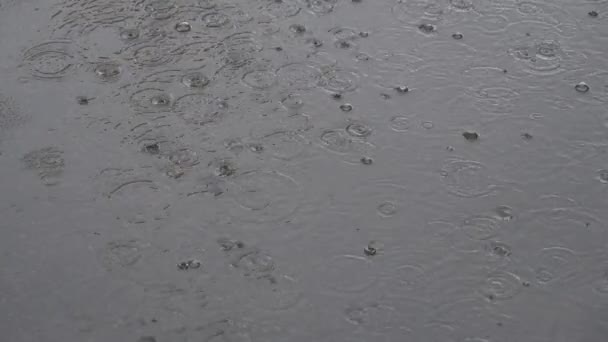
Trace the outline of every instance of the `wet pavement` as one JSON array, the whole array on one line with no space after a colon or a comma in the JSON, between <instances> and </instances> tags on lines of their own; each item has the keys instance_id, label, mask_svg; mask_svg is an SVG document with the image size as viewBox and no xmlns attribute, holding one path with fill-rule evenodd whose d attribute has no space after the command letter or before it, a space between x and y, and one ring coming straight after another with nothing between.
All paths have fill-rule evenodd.
<instances>
[{"instance_id":1,"label":"wet pavement","mask_svg":"<svg viewBox=\"0 0 608 342\"><path fill-rule=\"evenodd\" d=\"M562 341L603 342L608 334L608 101L608 2L601 0L517 1L479 0L0 0L0 336L2 341L460 341Z\"/></svg>"}]
</instances>

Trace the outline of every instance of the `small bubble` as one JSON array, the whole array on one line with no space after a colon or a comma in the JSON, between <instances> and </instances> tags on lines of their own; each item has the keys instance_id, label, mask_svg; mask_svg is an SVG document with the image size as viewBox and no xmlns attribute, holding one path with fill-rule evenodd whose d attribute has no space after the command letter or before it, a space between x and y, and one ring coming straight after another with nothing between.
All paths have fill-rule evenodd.
<instances>
[{"instance_id":1,"label":"small bubble","mask_svg":"<svg viewBox=\"0 0 608 342\"><path fill-rule=\"evenodd\" d=\"M422 127L428 130L432 129L434 126L435 125L431 122L429 121L425 121L421 123Z\"/></svg>"},{"instance_id":2,"label":"small bubble","mask_svg":"<svg viewBox=\"0 0 608 342\"><path fill-rule=\"evenodd\" d=\"M522 138L526 140L530 140L534 137L529 133L525 132L521 134Z\"/></svg>"},{"instance_id":3,"label":"small bubble","mask_svg":"<svg viewBox=\"0 0 608 342\"><path fill-rule=\"evenodd\" d=\"M419 30L424 33L427 34L434 32L436 29L434 25L426 23L425 23L418 25Z\"/></svg>"},{"instance_id":4,"label":"small bubble","mask_svg":"<svg viewBox=\"0 0 608 342\"><path fill-rule=\"evenodd\" d=\"M78 104L81 105L88 105L89 103L89 98L88 98L84 96L78 96L76 99Z\"/></svg>"},{"instance_id":5,"label":"small bubble","mask_svg":"<svg viewBox=\"0 0 608 342\"><path fill-rule=\"evenodd\" d=\"M126 40L133 40L138 38L139 36L139 31L136 29L125 29L121 31L120 34L121 39Z\"/></svg>"},{"instance_id":6,"label":"small bubble","mask_svg":"<svg viewBox=\"0 0 608 342\"><path fill-rule=\"evenodd\" d=\"M191 31L191 24L188 22L184 22L186 21L178 23L175 26L175 30L178 32L183 33Z\"/></svg>"},{"instance_id":7,"label":"small bubble","mask_svg":"<svg viewBox=\"0 0 608 342\"><path fill-rule=\"evenodd\" d=\"M347 104L343 104L339 107L342 111L346 112L349 112L353 110L353 106L351 104L345 103Z\"/></svg>"},{"instance_id":8,"label":"small bubble","mask_svg":"<svg viewBox=\"0 0 608 342\"><path fill-rule=\"evenodd\" d=\"M193 259L185 261L184 261L177 264L178 269L181 270L197 269L200 268L202 263L199 260Z\"/></svg>"},{"instance_id":9,"label":"small bubble","mask_svg":"<svg viewBox=\"0 0 608 342\"><path fill-rule=\"evenodd\" d=\"M399 93L405 93L409 92L409 88L406 86L400 85L402 86L399 86L395 87L395 90Z\"/></svg>"},{"instance_id":10,"label":"small bubble","mask_svg":"<svg viewBox=\"0 0 608 342\"><path fill-rule=\"evenodd\" d=\"M289 28L291 32L298 34L302 34L306 32L306 28L304 25L298 24L292 24Z\"/></svg>"},{"instance_id":11,"label":"small bubble","mask_svg":"<svg viewBox=\"0 0 608 342\"><path fill-rule=\"evenodd\" d=\"M363 31L359 33L359 36L365 38L367 38L369 36L369 32L365 32Z\"/></svg>"},{"instance_id":12,"label":"small bubble","mask_svg":"<svg viewBox=\"0 0 608 342\"><path fill-rule=\"evenodd\" d=\"M479 139L479 134L475 132L465 132L461 135L468 141L475 141Z\"/></svg>"},{"instance_id":13,"label":"small bubble","mask_svg":"<svg viewBox=\"0 0 608 342\"><path fill-rule=\"evenodd\" d=\"M362 157L360 160L361 163L365 165L369 165L373 164L373 160L371 158L367 157Z\"/></svg>"},{"instance_id":14,"label":"small bubble","mask_svg":"<svg viewBox=\"0 0 608 342\"><path fill-rule=\"evenodd\" d=\"M589 12L588 13L589 16L594 18L598 16L600 14L597 11L593 10Z\"/></svg>"},{"instance_id":15,"label":"small bubble","mask_svg":"<svg viewBox=\"0 0 608 342\"><path fill-rule=\"evenodd\" d=\"M577 92L584 93L588 92L590 89L590 87L584 82L579 82L579 83L575 85L575 89Z\"/></svg>"},{"instance_id":16,"label":"small bubble","mask_svg":"<svg viewBox=\"0 0 608 342\"><path fill-rule=\"evenodd\" d=\"M462 33L457 32L452 34L452 38L456 40L460 40L464 37Z\"/></svg>"}]
</instances>

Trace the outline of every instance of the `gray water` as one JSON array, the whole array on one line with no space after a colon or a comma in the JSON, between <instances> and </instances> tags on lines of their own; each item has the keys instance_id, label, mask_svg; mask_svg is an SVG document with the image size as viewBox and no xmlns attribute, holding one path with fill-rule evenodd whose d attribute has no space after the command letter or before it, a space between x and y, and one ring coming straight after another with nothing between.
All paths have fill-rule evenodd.
<instances>
[{"instance_id":1,"label":"gray water","mask_svg":"<svg viewBox=\"0 0 608 342\"><path fill-rule=\"evenodd\" d=\"M0 340L8 342L35 341L464 341L606 342L608 329L608 0L515 1L477 0L0 0Z\"/></svg>"}]
</instances>

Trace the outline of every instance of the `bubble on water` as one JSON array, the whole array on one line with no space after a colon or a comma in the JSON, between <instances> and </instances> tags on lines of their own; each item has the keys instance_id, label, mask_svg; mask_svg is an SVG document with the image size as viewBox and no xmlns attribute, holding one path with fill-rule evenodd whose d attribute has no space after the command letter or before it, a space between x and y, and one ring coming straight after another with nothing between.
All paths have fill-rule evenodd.
<instances>
[{"instance_id":1,"label":"bubble on water","mask_svg":"<svg viewBox=\"0 0 608 342\"><path fill-rule=\"evenodd\" d=\"M541 249L532 261L537 281L542 284L546 284L572 276L575 272L579 271L579 256L573 250L563 247L556 246Z\"/></svg>"},{"instance_id":2,"label":"bubble on water","mask_svg":"<svg viewBox=\"0 0 608 342\"><path fill-rule=\"evenodd\" d=\"M470 238L476 240L486 240L494 237L498 235L501 227L499 222L490 216L476 215L467 218L464 220L460 227L464 233L466 235Z\"/></svg>"},{"instance_id":3,"label":"bubble on water","mask_svg":"<svg viewBox=\"0 0 608 342\"><path fill-rule=\"evenodd\" d=\"M452 34L452 38L456 40L460 40L464 37L462 33L457 32Z\"/></svg>"},{"instance_id":4,"label":"bubble on water","mask_svg":"<svg viewBox=\"0 0 608 342\"><path fill-rule=\"evenodd\" d=\"M364 138L369 137L372 133L372 129L364 124L360 122L353 122L346 126L346 132L350 135L354 137L360 138Z\"/></svg>"},{"instance_id":5,"label":"bubble on water","mask_svg":"<svg viewBox=\"0 0 608 342\"><path fill-rule=\"evenodd\" d=\"M130 29L125 29L121 30L119 35L122 40L127 41L132 41L138 39L140 36L140 31L136 28L128 28Z\"/></svg>"},{"instance_id":6,"label":"bubble on water","mask_svg":"<svg viewBox=\"0 0 608 342\"><path fill-rule=\"evenodd\" d=\"M273 87L277 81L275 72L272 70L266 69L264 70L254 70L246 72L243 76L242 79L244 83L252 88L257 89L267 89Z\"/></svg>"},{"instance_id":7,"label":"bubble on water","mask_svg":"<svg viewBox=\"0 0 608 342\"><path fill-rule=\"evenodd\" d=\"M226 212L235 220L247 222L274 222L284 220L293 215L298 209L300 205L299 184L292 178L284 174L273 171L256 171L248 171L238 175L229 186L228 193L229 196L223 204L226 208Z\"/></svg>"},{"instance_id":8,"label":"bubble on water","mask_svg":"<svg viewBox=\"0 0 608 342\"><path fill-rule=\"evenodd\" d=\"M94 70L96 76L100 79L104 81L114 81L118 79L121 75L122 69L120 65L116 63L108 62L110 63L102 63L97 65Z\"/></svg>"},{"instance_id":9,"label":"bubble on water","mask_svg":"<svg viewBox=\"0 0 608 342\"><path fill-rule=\"evenodd\" d=\"M317 87L321 76L319 69L307 63L290 63L279 68L276 73L279 81L282 85L290 89L308 90Z\"/></svg>"},{"instance_id":10,"label":"bubble on water","mask_svg":"<svg viewBox=\"0 0 608 342\"><path fill-rule=\"evenodd\" d=\"M302 108L304 104L304 101L301 95L296 93L291 93L287 95L281 100L281 102L285 107L289 109L296 110Z\"/></svg>"},{"instance_id":11,"label":"bubble on water","mask_svg":"<svg viewBox=\"0 0 608 342\"><path fill-rule=\"evenodd\" d=\"M448 191L450 193L459 197L480 197L489 195L495 192L498 187L488 176L486 167L481 163L473 161L459 160L454 160L445 164L441 171L442 180Z\"/></svg>"},{"instance_id":12,"label":"bubble on water","mask_svg":"<svg viewBox=\"0 0 608 342\"><path fill-rule=\"evenodd\" d=\"M575 85L575 90L580 93L585 93L589 91L590 89L590 88L586 83L582 81Z\"/></svg>"},{"instance_id":13,"label":"bubble on water","mask_svg":"<svg viewBox=\"0 0 608 342\"><path fill-rule=\"evenodd\" d=\"M502 206L497 206L494 210L496 217L502 220L506 221L510 221L514 219L513 209L509 206L501 205Z\"/></svg>"},{"instance_id":14,"label":"bubble on water","mask_svg":"<svg viewBox=\"0 0 608 342\"><path fill-rule=\"evenodd\" d=\"M192 28L191 24L189 22L183 21L185 22L180 22L176 24L175 25L175 30L178 32L183 33L190 32Z\"/></svg>"},{"instance_id":15,"label":"bubble on water","mask_svg":"<svg viewBox=\"0 0 608 342\"><path fill-rule=\"evenodd\" d=\"M41 149L32 151L23 156L22 160L26 167L28 169L36 172L45 185L51 186L59 183L59 177L63 174L65 163L63 156L63 151L55 147L46 147Z\"/></svg>"},{"instance_id":16,"label":"bubble on water","mask_svg":"<svg viewBox=\"0 0 608 342\"><path fill-rule=\"evenodd\" d=\"M20 66L26 68L33 77L41 79L51 79L62 78L69 74L75 66L76 62L75 56L72 52L72 42L67 40L58 40L42 43L34 46L25 51L22 58L22 62Z\"/></svg>"},{"instance_id":17,"label":"bubble on water","mask_svg":"<svg viewBox=\"0 0 608 342\"><path fill-rule=\"evenodd\" d=\"M594 18L598 17L599 13L597 11L593 10L591 11L589 11L588 14L589 16Z\"/></svg>"},{"instance_id":18,"label":"bubble on water","mask_svg":"<svg viewBox=\"0 0 608 342\"><path fill-rule=\"evenodd\" d=\"M522 289L522 279L513 273L502 271L495 271L486 277L486 278L480 290L481 294L489 300L492 301L499 301L511 299L520 293Z\"/></svg>"},{"instance_id":19,"label":"bubble on water","mask_svg":"<svg viewBox=\"0 0 608 342\"><path fill-rule=\"evenodd\" d=\"M389 121L389 126L393 131L400 132L407 132L411 127L411 123L410 119L406 116L402 116L401 115L397 116L393 116Z\"/></svg>"},{"instance_id":20,"label":"bubble on water","mask_svg":"<svg viewBox=\"0 0 608 342\"><path fill-rule=\"evenodd\" d=\"M374 286L378 279L377 275L371 261L367 258L353 255L339 255L326 260L323 264L318 266L319 274L318 281L321 283L322 287L337 294L345 294L362 293Z\"/></svg>"},{"instance_id":21,"label":"bubble on water","mask_svg":"<svg viewBox=\"0 0 608 342\"><path fill-rule=\"evenodd\" d=\"M202 73L198 72L191 72L193 73L188 73L183 76L181 80L182 84L189 88L196 88L201 89L205 87L210 83L210 79Z\"/></svg>"}]
</instances>

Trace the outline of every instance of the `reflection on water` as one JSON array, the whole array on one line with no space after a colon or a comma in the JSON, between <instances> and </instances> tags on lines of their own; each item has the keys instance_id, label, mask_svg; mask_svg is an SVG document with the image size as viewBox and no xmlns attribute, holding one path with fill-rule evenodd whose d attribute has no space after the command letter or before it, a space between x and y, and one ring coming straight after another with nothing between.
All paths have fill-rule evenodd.
<instances>
[{"instance_id":1,"label":"reflection on water","mask_svg":"<svg viewBox=\"0 0 608 342\"><path fill-rule=\"evenodd\" d=\"M608 294L607 134L608 120L608 6L605 1L443 0L78 0L28 1L0 0L0 183L1 317L0 328L6 341L60 340L181 341L331 340L336 341L604 341L608 333L605 302Z\"/></svg>"}]
</instances>

